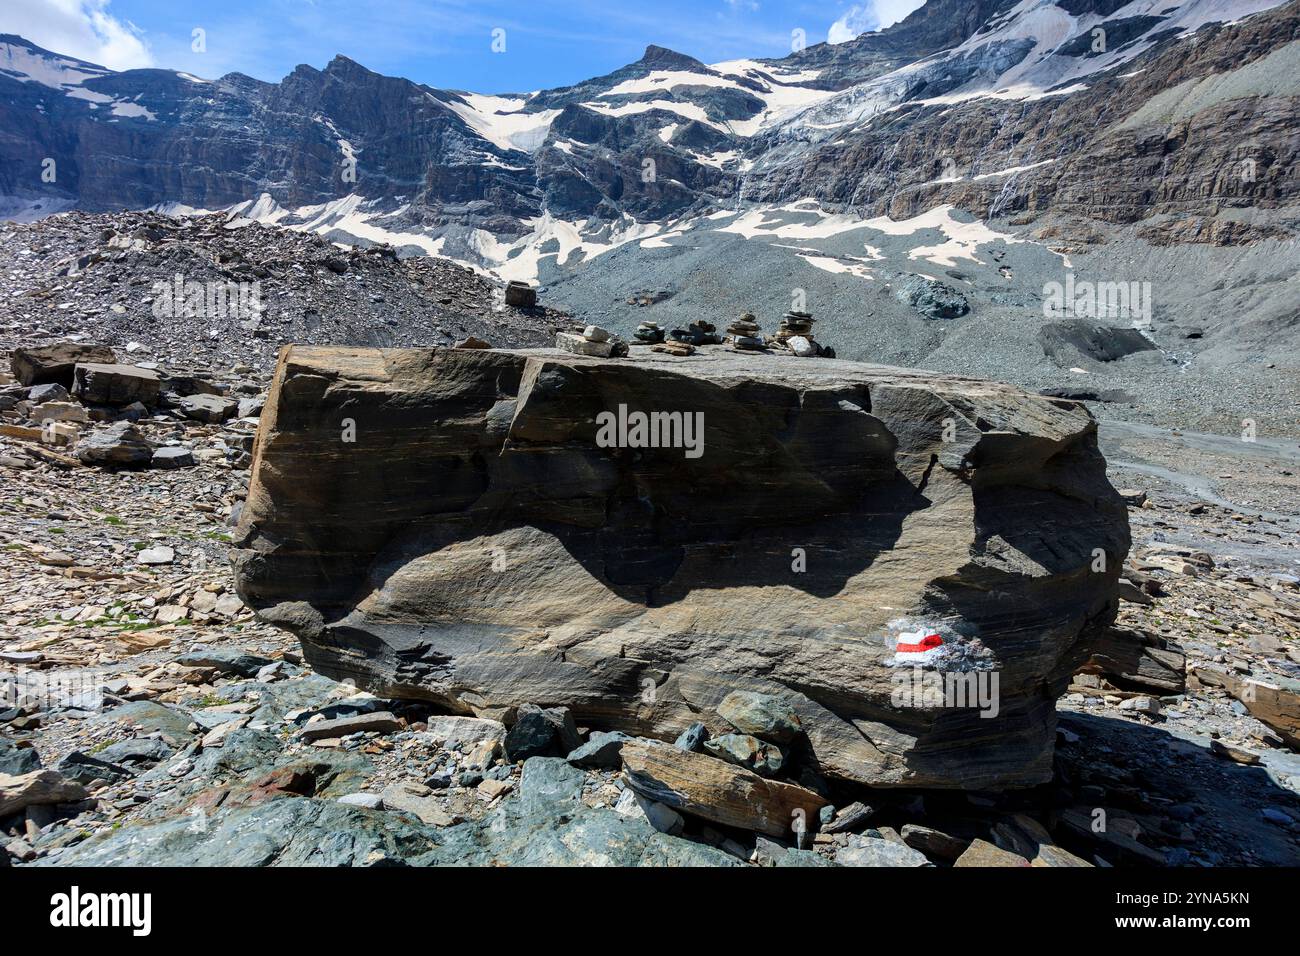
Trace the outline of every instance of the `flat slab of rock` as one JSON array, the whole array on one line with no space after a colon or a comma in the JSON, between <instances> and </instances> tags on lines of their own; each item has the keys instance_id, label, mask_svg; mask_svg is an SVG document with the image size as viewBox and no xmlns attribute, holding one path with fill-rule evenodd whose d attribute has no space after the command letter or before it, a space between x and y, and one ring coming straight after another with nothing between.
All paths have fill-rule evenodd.
<instances>
[{"instance_id":1,"label":"flat slab of rock","mask_svg":"<svg viewBox=\"0 0 1300 956\"><path fill-rule=\"evenodd\" d=\"M146 406L153 406L158 402L162 378L153 370L130 365L94 363L78 363L75 368L72 389L72 394L84 403L120 406L138 402Z\"/></svg>"},{"instance_id":2,"label":"flat slab of rock","mask_svg":"<svg viewBox=\"0 0 1300 956\"><path fill-rule=\"evenodd\" d=\"M85 423L89 421L89 415L84 406L73 402L50 401L33 408L30 420L40 423L51 421Z\"/></svg>"},{"instance_id":3,"label":"flat slab of rock","mask_svg":"<svg viewBox=\"0 0 1300 956\"><path fill-rule=\"evenodd\" d=\"M400 730L402 726L398 719L389 711L376 712L319 721L304 726L299 735L309 741L341 737L360 732L391 733ZM386 805L393 805L385 798Z\"/></svg>"},{"instance_id":4,"label":"flat slab of rock","mask_svg":"<svg viewBox=\"0 0 1300 956\"><path fill-rule=\"evenodd\" d=\"M901 831L901 837L908 846L939 859L952 860L958 859L968 846L969 842L932 828L914 824L906 824Z\"/></svg>"},{"instance_id":5,"label":"flat slab of rock","mask_svg":"<svg viewBox=\"0 0 1300 956\"><path fill-rule=\"evenodd\" d=\"M196 462L191 449L181 446L166 446L155 449L150 462L151 467L161 469L174 469L194 466Z\"/></svg>"},{"instance_id":6,"label":"flat slab of rock","mask_svg":"<svg viewBox=\"0 0 1300 956\"><path fill-rule=\"evenodd\" d=\"M13 349L10 357L12 373L19 383L26 386L55 383L69 389L73 386L74 368L79 363L114 364L117 357L110 347L67 342L43 346Z\"/></svg>"},{"instance_id":7,"label":"flat slab of rock","mask_svg":"<svg viewBox=\"0 0 1300 956\"><path fill-rule=\"evenodd\" d=\"M822 775L870 785L985 789L1035 785L1051 779L1056 699L1118 607L1117 582L1129 544L1127 509L1106 478L1094 421L1085 407L996 383L831 359L803 363L717 349L684 359L639 349L635 358L605 359L558 351L293 347L282 351L259 427L251 484L236 535L236 582L241 595L263 618L295 632L315 670L379 694L430 701L451 711L497 717L527 703L568 707L579 725L670 741L736 690L771 695L792 707ZM918 694L908 707L896 706L898 644L915 631L941 635L957 671L984 669L997 675L997 709L947 706ZM599 415L621 411L629 429L598 443Z\"/></svg>"},{"instance_id":8,"label":"flat slab of rock","mask_svg":"<svg viewBox=\"0 0 1300 956\"><path fill-rule=\"evenodd\" d=\"M577 334L561 332L557 334L556 347L562 350L580 355L602 357L609 357L613 351L613 344L608 341L590 341Z\"/></svg>"},{"instance_id":9,"label":"flat slab of rock","mask_svg":"<svg viewBox=\"0 0 1300 956\"><path fill-rule=\"evenodd\" d=\"M819 812L828 802L814 792L793 784L765 779L749 771L709 756L690 752L670 745L626 742L621 753L628 785L643 797L677 810L714 822L775 836L792 837L812 831Z\"/></svg>"},{"instance_id":10,"label":"flat slab of rock","mask_svg":"<svg viewBox=\"0 0 1300 956\"><path fill-rule=\"evenodd\" d=\"M248 678L255 677L262 668L272 663L272 659L239 650L201 646L196 646L177 660L181 665L192 667L211 667L223 673Z\"/></svg>"},{"instance_id":11,"label":"flat slab of rock","mask_svg":"<svg viewBox=\"0 0 1300 956\"><path fill-rule=\"evenodd\" d=\"M431 716L427 722L427 733L441 742L455 740L467 745L488 741L503 742L505 738L506 728L501 722L495 720L451 715Z\"/></svg>"},{"instance_id":12,"label":"flat slab of rock","mask_svg":"<svg viewBox=\"0 0 1300 956\"><path fill-rule=\"evenodd\" d=\"M973 867L1028 867L1031 863L1021 856L1002 849L993 844L981 839L975 839L957 859L953 866L962 868Z\"/></svg>"},{"instance_id":13,"label":"flat slab of rock","mask_svg":"<svg viewBox=\"0 0 1300 956\"><path fill-rule=\"evenodd\" d=\"M0 819L19 812L31 806L78 802L88 797L88 793L81 784L67 778L54 769L42 769L16 776L0 774Z\"/></svg>"},{"instance_id":14,"label":"flat slab of rock","mask_svg":"<svg viewBox=\"0 0 1300 956\"><path fill-rule=\"evenodd\" d=\"M1093 864L1066 850L1053 844L1042 844L1037 849L1037 853L1030 862L1031 867L1044 868L1092 868Z\"/></svg>"},{"instance_id":15,"label":"flat slab of rock","mask_svg":"<svg viewBox=\"0 0 1300 956\"><path fill-rule=\"evenodd\" d=\"M76 457L84 463L108 467L142 467L151 463L155 448L131 422L119 422L104 428L97 429L81 437L75 448Z\"/></svg>"},{"instance_id":16,"label":"flat slab of rock","mask_svg":"<svg viewBox=\"0 0 1300 956\"><path fill-rule=\"evenodd\" d=\"M389 810L408 813L414 815L424 823L434 826L449 826L455 821L432 795L433 791L414 781L399 781L386 788L380 796L383 806Z\"/></svg>"},{"instance_id":17,"label":"flat slab of rock","mask_svg":"<svg viewBox=\"0 0 1300 956\"><path fill-rule=\"evenodd\" d=\"M1300 681L1271 674L1267 679L1244 678L1238 675L1206 667L1199 667L1194 670L1195 678L1200 684L1224 689L1245 706L1250 715L1278 733L1290 747L1300 749Z\"/></svg>"},{"instance_id":18,"label":"flat slab of rock","mask_svg":"<svg viewBox=\"0 0 1300 956\"><path fill-rule=\"evenodd\" d=\"M1091 652L1088 660L1081 669L1082 672L1102 675L1118 685L1127 689L1153 691L1163 695L1184 693L1186 677L1186 657L1182 651L1158 636L1133 629L1112 627L1098 635L1091 643Z\"/></svg>"},{"instance_id":19,"label":"flat slab of rock","mask_svg":"<svg viewBox=\"0 0 1300 956\"><path fill-rule=\"evenodd\" d=\"M224 396L205 394L195 394L183 397L179 401L179 411L188 418L207 423L219 424L234 416L239 406L237 399Z\"/></svg>"},{"instance_id":20,"label":"flat slab of rock","mask_svg":"<svg viewBox=\"0 0 1300 956\"><path fill-rule=\"evenodd\" d=\"M835 862L842 866L867 867L923 867L929 865L929 861L923 853L906 845L878 837L864 837L836 851Z\"/></svg>"}]
</instances>

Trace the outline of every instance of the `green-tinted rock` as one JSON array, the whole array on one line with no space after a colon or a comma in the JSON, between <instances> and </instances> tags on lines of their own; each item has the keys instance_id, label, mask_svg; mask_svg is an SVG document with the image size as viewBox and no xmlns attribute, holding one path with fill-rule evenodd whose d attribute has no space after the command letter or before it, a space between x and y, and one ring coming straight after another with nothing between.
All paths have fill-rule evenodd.
<instances>
[{"instance_id":1,"label":"green-tinted rock","mask_svg":"<svg viewBox=\"0 0 1300 956\"><path fill-rule=\"evenodd\" d=\"M185 712L149 701L140 701L123 704L92 719L98 723L113 723L121 725L123 729L136 728L142 736L158 732L172 747L182 747L190 743L194 737L188 729L192 719Z\"/></svg>"},{"instance_id":2,"label":"green-tinted rock","mask_svg":"<svg viewBox=\"0 0 1300 956\"><path fill-rule=\"evenodd\" d=\"M707 740L704 745L705 751L714 756L753 771L762 776L773 776L779 773L784 763L784 755L779 747L774 744L767 743L753 736L742 734L726 734Z\"/></svg>"},{"instance_id":3,"label":"green-tinted rock","mask_svg":"<svg viewBox=\"0 0 1300 956\"><path fill-rule=\"evenodd\" d=\"M775 696L744 691L734 691L723 698L716 709L718 714L744 734L779 743L788 743L803 730L795 710L789 703Z\"/></svg>"}]
</instances>

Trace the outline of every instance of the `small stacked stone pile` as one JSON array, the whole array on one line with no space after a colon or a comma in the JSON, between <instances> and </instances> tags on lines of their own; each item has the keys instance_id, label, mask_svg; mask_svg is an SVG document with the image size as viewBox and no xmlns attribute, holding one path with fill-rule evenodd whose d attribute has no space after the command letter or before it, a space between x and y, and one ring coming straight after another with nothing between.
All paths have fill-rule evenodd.
<instances>
[{"instance_id":1,"label":"small stacked stone pile","mask_svg":"<svg viewBox=\"0 0 1300 956\"><path fill-rule=\"evenodd\" d=\"M555 344L556 348L581 355L600 357L620 357L628 355L628 347L626 343L606 330L594 325L588 325L581 334L569 332L558 332Z\"/></svg>"},{"instance_id":2,"label":"small stacked stone pile","mask_svg":"<svg viewBox=\"0 0 1300 956\"><path fill-rule=\"evenodd\" d=\"M721 344L723 340L722 336L717 333L714 325L704 320L698 320L690 323L687 329L674 329L668 334L675 341L696 346L711 344Z\"/></svg>"},{"instance_id":3,"label":"small stacked stone pile","mask_svg":"<svg viewBox=\"0 0 1300 956\"><path fill-rule=\"evenodd\" d=\"M818 356L835 358L834 350L827 346L822 346L815 342L811 331L814 321L810 313L791 310L784 315L774 339L778 343L783 345L796 355L802 357L813 357Z\"/></svg>"},{"instance_id":4,"label":"small stacked stone pile","mask_svg":"<svg viewBox=\"0 0 1300 956\"><path fill-rule=\"evenodd\" d=\"M811 341L813 336L811 331L814 321L810 313L791 310L782 317L775 339L784 345L791 337L803 337Z\"/></svg>"},{"instance_id":5,"label":"small stacked stone pile","mask_svg":"<svg viewBox=\"0 0 1300 956\"><path fill-rule=\"evenodd\" d=\"M695 346L687 342L670 339L662 343L652 346L652 351L665 353L677 356L686 356L695 353Z\"/></svg>"},{"instance_id":6,"label":"small stacked stone pile","mask_svg":"<svg viewBox=\"0 0 1300 956\"><path fill-rule=\"evenodd\" d=\"M658 323L653 321L644 321L638 325L633 334L638 341L649 344L657 344L663 342L665 338L665 331L660 327Z\"/></svg>"},{"instance_id":7,"label":"small stacked stone pile","mask_svg":"<svg viewBox=\"0 0 1300 956\"><path fill-rule=\"evenodd\" d=\"M738 319L732 322L727 329L727 334L732 337L732 344L736 349L749 350L760 350L766 348L766 344L761 334L761 330L753 313L747 311Z\"/></svg>"}]
</instances>

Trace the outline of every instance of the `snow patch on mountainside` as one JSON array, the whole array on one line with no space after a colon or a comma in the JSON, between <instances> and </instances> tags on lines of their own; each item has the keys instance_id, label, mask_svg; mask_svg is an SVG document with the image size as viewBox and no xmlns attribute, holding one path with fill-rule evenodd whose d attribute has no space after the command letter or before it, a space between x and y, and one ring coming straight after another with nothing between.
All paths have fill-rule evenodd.
<instances>
[{"instance_id":1,"label":"snow patch on mountainside","mask_svg":"<svg viewBox=\"0 0 1300 956\"><path fill-rule=\"evenodd\" d=\"M657 70L640 77L622 81L582 103L583 107L608 116L628 116L656 110L674 113L688 120L697 121L724 133L745 138L751 137L785 116L833 96L830 91L811 88L805 85L820 76L819 70L787 70L749 60L734 60L708 67L709 72L690 70ZM716 120L710 118L706 110L691 99L691 93L698 88L733 90L762 101L764 109L749 119ZM618 97L650 95L654 98L620 103L603 102ZM667 143L678 124L672 124L661 129L660 136Z\"/></svg>"},{"instance_id":2,"label":"snow patch on mountainside","mask_svg":"<svg viewBox=\"0 0 1300 956\"><path fill-rule=\"evenodd\" d=\"M77 86L89 80L114 74L111 70L79 60L45 52L34 47L13 42L7 38L0 42L0 73L23 82L32 82L58 90L66 92L66 87Z\"/></svg>"},{"instance_id":3,"label":"snow patch on mountainside","mask_svg":"<svg viewBox=\"0 0 1300 956\"><path fill-rule=\"evenodd\" d=\"M637 114L658 110L675 113L687 119L697 121L722 131L726 131L725 125L710 119L704 109L694 103L657 99L652 101L636 101L617 105L592 101L579 104L585 108L605 115L618 117Z\"/></svg>"},{"instance_id":4,"label":"snow patch on mountainside","mask_svg":"<svg viewBox=\"0 0 1300 956\"><path fill-rule=\"evenodd\" d=\"M553 109L530 112L523 111L529 100L525 97L508 97L461 92L458 99L443 101L430 96L432 100L450 109L478 134L501 149L533 153L543 144L552 122L561 110Z\"/></svg>"},{"instance_id":5,"label":"snow patch on mountainside","mask_svg":"<svg viewBox=\"0 0 1300 956\"><path fill-rule=\"evenodd\" d=\"M789 239L826 239L845 232L871 227L869 222L853 215L824 213L816 200L805 199L777 207L758 208L743 213L733 222L717 228L718 232L733 233L749 238L767 237ZM808 222L790 221L791 214L813 218Z\"/></svg>"},{"instance_id":6,"label":"snow patch on mountainside","mask_svg":"<svg viewBox=\"0 0 1300 956\"><path fill-rule=\"evenodd\" d=\"M367 243L382 243L445 259L502 278L537 282L541 264L552 257L555 266L574 267L630 242L653 236L663 228L660 223L643 223L627 218L615 223L580 220L572 222L545 215L521 223L531 231L516 240L503 240L483 229L463 230L455 226L438 236L402 228L391 228L389 223L400 220L407 206L386 210L379 201L352 194L328 203L285 209L264 193L258 199L226 208L227 228L240 228L252 222L327 236L339 244L350 245L349 238ZM158 211L177 216L205 214L211 212L173 204L156 207Z\"/></svg>"},{"instance_id":7,"label":"snow patch on mountainside","mask_svg":"<svg viewBox=\"0 0 1300 956\"><path fill-rule=\"evenodd\" d=\"M114 71L76 59L46 52L36 47L7 38L0 40L0 74L23 83L33 83L58 91L71 98L87 102L91 110L98 110L100 106L110 106L109 114L117 118L157 120L156 114L138 102L139 94L132 98L119 98L84 87L85 82L113 75Z\"/></svg>"},{"instance_id":8,"label":"snow patch on mountainside","mask_svg":"<svg viewBox=\"0 0 1300 956\"><path fill-rule=\"evenodd\" d=\"M937 265L954 267L958 258L968 259L977 263L983 263L976 253L981 245L999 241L1010 244L1026 241L1011 235L995 231L979 220L964 222L954 217L954 206L941 205L908 220L895 220L882 216L862 221L866 227L891 236L913 235L923 230L938 230L946 239L940 244L914 247L909 254L909 258L925 260Z\"/></svg>"},{"instance_id":9,"label":"snow patch on mountainside","mask_svg":"<svg viewBox=\"0 0 1300 956\"><path fill-rule=\"evenodd\" d=\"M441 241L417 232L389 229L380 224L384 218L397 214L380 208L380 202L352 194L328 203L305 206L290 210L279 205L269 194L263 193L255 200L227 207L227 228L239 228L254 223L329 236L346 245L348 237L370 243L386 243L398 247L408 246L420 249L424 254L436 256L441 252ZM194 210L187 207L158 207L159 211L175 215L205 214L207 210Z\"/></svg>"},{"instance_id":10,"label":"snow patch on mountainside","mask_svg":"<svg viewBox=\"0 0 1300 956\"><path fill-rule=\"evenodd\" d=\"M625 244L654 235L663 228L660 223L643 223L627 218L613 224L605 223L594 225L588 220L570 222L554 218L548 214L524 223L532 228L530 233L508 244L502 243L489 233L476 229L481 260L473 265L486 268L499 277L508 280L537 281L542 260L553 256L555 265L570 268L590 261Z\"/></svg>"},{"instance_id":11,"label":"snow patch on mountainside","mask_svg":"<svg viewBox=\"0 0 1300 956\"><path fill-rule=\"evenodd\" d=\"M844 238L854 233L873 233L890 237L917 237L914 244L903 244L902 257L952 269L960 258L984 265L979 253L981 248L995 243L1016 244L1030 241L994 230L981 220L963 221L951 205L942 205L907 220L894 220L884 216L866 219L849 214L828 212L813 198L785 204L718 213L673 224L671 228L639 243L642 249L660 249L676 244L696 245L705 233L736 236L790 250L808 264L823 271L873 280L872 265L888 258L868 235L854 236L850 247L861 251L845 252ZM937 233L941 241L929 241L931 233Z\"/></svg>"},{"instance_id":12,"label":"snow patch on mountainside","mask_svg":"<svg viewBox=\"0 0 1300 956\"><path fill-rule=\"evenodd\" d=\"M113 115L129 118L143 118L152 121L157 119L156 114L138 103L125 101L115 101L111 111Z\"/></svg>"},{"instance_id":13,"label":"snow patch on mountainside","mask_svg":"<svg viewBox=\"0 0 1300 956\"><path fill-rule=\"evenodd\" d=\"M731 88L741 88L735 80L726 77L686 70L661 70L649 72L646 76L621 82L600 94L602 98L658 92L673 89L680 86L697 86Z\"/></svg>"}]
</instances>

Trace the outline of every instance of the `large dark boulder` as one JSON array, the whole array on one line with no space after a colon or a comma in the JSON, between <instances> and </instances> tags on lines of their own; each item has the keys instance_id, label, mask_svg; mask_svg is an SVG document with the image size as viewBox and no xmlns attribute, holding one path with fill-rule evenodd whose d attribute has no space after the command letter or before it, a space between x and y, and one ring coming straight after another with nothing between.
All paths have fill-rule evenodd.
<instances>
[{"instance_id":1,"label":"large dark boulder","mask_svg":"<svg viewBox=\"0 0 1300 956\"><path fill-rule=\"evenodd\" d=\"M1046 322L1039 330L1038 337L1044 353L1062 365L1072 365L1083 359L1106 363L1140 352L1156 350L1157 346L1137 329L1111 326L1085 319Z\"/></svg>"},{"instance_id":2,"label":"large dark boulder","mask_svg":"<svg viewBox=\"0 0 1300 956\"><path fill-rule=\"evenodd\" d=\"M568 707L580 725L670 740L701 719L714 735L731 730L715 710L735 690L771 695L792 707L802 728L801 757L825 775L874 785L982 788L1035 785L1050 779L1056 699L1117 607L1117 580L1129 543L1126 508L1107 478L1087 408L990 382L835 360L807 363L716 350L683 359L638 349L630 359L594 359L555 351L385 350L289 347L282 353L259 432L251 485L237 535L235 562L239 593L263 618L296 632L313 667L384 696L425 699L458 712L500 718L527 704ZM597 416L620 411L702 416L698 441L675 447L603 447ZM986 707L927 698L912 679L975 681L994 692Z\"/></svg>"}]
</instances>

